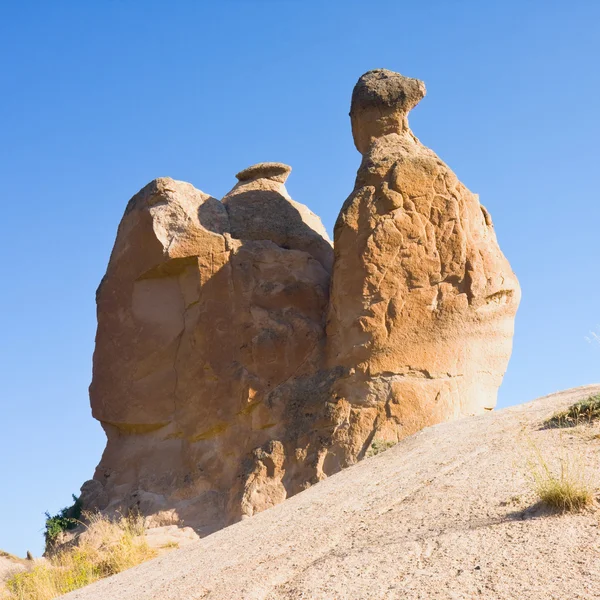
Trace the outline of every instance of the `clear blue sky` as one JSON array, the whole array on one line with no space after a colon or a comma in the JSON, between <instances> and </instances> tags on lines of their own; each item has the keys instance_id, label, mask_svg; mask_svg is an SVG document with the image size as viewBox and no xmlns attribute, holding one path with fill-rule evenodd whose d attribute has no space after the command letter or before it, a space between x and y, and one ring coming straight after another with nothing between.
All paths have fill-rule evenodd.
<instances>
[{"instance_id":1,"label":"clear blue sky","mask_svg":"<svg viewBox=\"0 0 600 600\"><path fill-rule=\"evenodd\" d=\"M500 395L500 406L520 403L560 389L600 381L600 347L585 343L587 333L600 325L599 202L600 3L593 1L506 0L501 2L431 0L427 2L250 0L201 2L128 0L30 2L5 0L0 10L1 122L0 161L4 249L0 301L0 548L20 554L42 551L43 510L57 511L91 475L104 447L104 433L90 415L88 396L95 329L94 292L103 274L125 204L136 191L156 176L172 176L221 198L234 184L236 171L259 161L281 161L294 166L287 186L292 196L320 214L329 231L352 186L360 158L352 144L348 114L351 89L363 71L383 67L425 80L429 94L411 114L411 126L418 137L440 155L492 213L501 246L524 288L512 359Z\"/></svg>"}]
</instances>

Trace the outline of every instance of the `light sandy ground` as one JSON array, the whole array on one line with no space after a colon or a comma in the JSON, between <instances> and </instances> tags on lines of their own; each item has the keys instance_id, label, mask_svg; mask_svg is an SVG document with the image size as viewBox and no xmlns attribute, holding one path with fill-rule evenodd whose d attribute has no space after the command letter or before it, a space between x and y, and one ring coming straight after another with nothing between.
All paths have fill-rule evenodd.
<instances>
[{"instance_id":1,"label":"light sandy ground","mask_svg":"<svg viewBox=\"0 0 600 600\"><path fill-rule=\"evenodd\" d=\"M26 568L26 562L20 559L17 559L13 557L0 554L0 598L2 598L5 590L4 585L4 581L9 578L14 574Z\"/></svg>"},{"instance_id":2,"label":"light sandy ground","mask_svg":"<svg viewBox=\"0 0 600 600\"><path fill-rule=\"evenodd\" d=\"M534 456L536 447L551 460L574 455L600 480L600 443L598 427L590 426L559 430L540 429L541 422L555 411L600 390L600 385L561 392L525 405L429 428L407 439L395 447L338 474L274 508L140 566L63 597L70 600L277 600L506 599L572 600L600 598L600 551L599 510L563 515L550 514L537 506L529 485L527 461Z\"/></svg>"}]
</instances>

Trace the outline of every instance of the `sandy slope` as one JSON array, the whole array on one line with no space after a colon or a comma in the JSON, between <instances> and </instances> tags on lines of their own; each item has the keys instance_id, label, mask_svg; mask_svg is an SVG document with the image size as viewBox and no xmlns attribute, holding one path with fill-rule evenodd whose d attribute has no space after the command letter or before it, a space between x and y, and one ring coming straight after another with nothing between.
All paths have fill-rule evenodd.
<instances>
[{"instance_id":1,"label":"sandy slope","mask_svg":"<svg viewBox=\"0 0 600 600\"><path fill-rule=\"evenodd\" d=\"M600 385L566 391L520 406L433 427L414 435L388 451L344 471L272 509L124 573L65 596L71 600L137 600L364 599L587 599L600 598L600 551L599 510L574 515L552 515L536 506L528 484L527 461L534 455L533 444L547 457L576 454L600 480L600 439L594 437L600 429L588 426L571 430L539 429L541 421L558 409L600 391Z\"/></svg>"},{"instance_id":2,"label":"sandy slope","mask_svg":"<svg viewBox=\"0 0 600 600\"><path fill-rule=\"evenodd\" d=\"M4 581L16 573L25 569L27 564L25 560L17 558L11 555L7 554L0 550L0 598L2 598L5 590Z\"/></svg>"}]
</instances>

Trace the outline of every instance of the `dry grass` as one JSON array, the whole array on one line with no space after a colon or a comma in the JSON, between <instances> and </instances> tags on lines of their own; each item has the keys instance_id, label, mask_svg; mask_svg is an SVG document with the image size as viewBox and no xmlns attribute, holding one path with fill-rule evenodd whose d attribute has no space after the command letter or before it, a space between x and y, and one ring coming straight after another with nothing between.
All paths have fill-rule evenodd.
<instances>
[{"instance_id":1,"label":"dry grass","mask_svg":"<svg viewBox=\"0 0 600 600\"><path fill-rule=\"evenodd\" d=\"M172 541L173 542L169 542L161 546L160 549L178 549L180 546L178 542Z\"/></svg>"},{"instance_id":2,"label":"dry grass","mask_svg":"<svg viewBox=\"0 0 600 600\"><path fill-rule=\"evenodd\" d=\"M587 399L574 404L566 410L556 413L543 424L547 427L573 427L584 424L590 424L600 419L600 395L592 396Z\"/></svg>"},{"instance_id":3,"label":"dry grass","mask_svg":"<svg viewBox=\"0 0 600 600\"><path fill-rule=\"evenodd\" d=\"M96 515L88 515L89 523L85 532L80 536L78 545L58 552L46 562L36 565L29 571L17 573L6 581L8 593L7 598L11 600L50 600L103 578L128 569L156 556L156 551L149 547L143 535L143 520L136 516L112 520Z\"/></svg>"},{"instance_id":4,"label":"dry grass","mask_svg":"<svg viewBox=\"0 0 600 600\"><path fill-rule=\"evenodd\" d=\"M534 447L535 458L529 462L529 468L535 493L540 501L549 508L563 512L578 511L592 504L594 499L594 488L582 464L578 459L563 454L558 460L558 468L553 468L542 455L538 448Z\"/></svg>"}]
</instances>

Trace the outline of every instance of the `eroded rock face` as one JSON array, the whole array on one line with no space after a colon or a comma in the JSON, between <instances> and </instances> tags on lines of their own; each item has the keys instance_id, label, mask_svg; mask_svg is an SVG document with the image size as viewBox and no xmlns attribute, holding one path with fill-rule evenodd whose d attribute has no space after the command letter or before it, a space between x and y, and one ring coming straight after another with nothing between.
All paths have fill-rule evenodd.
<instances>
[{"instance_id":1,"label":"eroded rock face","mask_svg":"<svg viewBox=\"0 0 600 600\"><path fill-rule=\"evenodd\" d=\"M190 525L201 535L267 508L363 457L373 441L395 441L428 425L492 408L511 350L513 323L520 293L518 283L497 244L490 217L477 199L433 152L420 144L408 127L407 114L426 93L422 82L380 69L363 75L354 90L350 117L356 145L363 156L354 191L343 206L335 230L335 252L317 215L290 198L284 185L291 168L280 163L260 163L237 173L238 183L220 202L187 184L166 178L153 181L130 200L120 225L108 268L97 294L98 325L91 396L92 412L106 430L108 444L94 477L81 488L84 508L113 512L137 507L153 526Z\"/></svg>"},{"instance_id":2,"label":"eroded rock face","mask_svg":"<svg viewBox=\"0 0 600 600\"><path fill-rule=\"evenodd\" d=\"M229 218L232 236L238 239L249 240L270 240L285 249L294 249L306 252L318 260L326 271L331 272L333 257L331 242L321 220L305 206L291 199L286 190L284 184L291 171L290 167L281 163L261 163L244 170L236 175L239 182L223 199Z\"/></svg>"},{"instance_id":3,"label":"eroded rock face","mask_svg":"<svg viewBox=\"0 0 600 600\"><path fill-rule=\"evenodd\" d=\"M328 297L332 245L308 224L301 211L316 217L303 206L291 202L282 182L263 178L242 182L222 203L185 183L162 178L149 184L130 201L122 221L106 275L98 291L98 329L91 397L93 415L102 422L109 442L94 478L99 484L87 483L83 491L85 505L108 511L137 505L144 514L168 514L205 534L241 516L283 500L289 493L278 472L287 460L288 431L299 429L289 421L289 407L277 402L276 393L313 374L322 362L324 343L324 318ZM259 486L255 471L261 472L262 461L269 466L269 482ZM236 217L254 200L253 221ZM283 231L275 219L278 209L287 219ZM309 250L317 248L321 263ZM314 479L314 468L307 478Z\"/></svg>"},{"instance_id":4,"label":"eroded rock face","mask_svg":"<svg viewBox=\"0 0 600 600\"><path fill-rule=\"evenodd\" d=\"M371 435L394 441L425 426L459 416L479 413L495 406L497 391L510 358L514 319L520 296L519 283L499 248L489 213L435 153L421 144L410 130L406 115L426 93L424 83L386 70L375 70L361 77L354 90L350 115L356 147L363 155L353 193L345 202L335 227L335 258L328 331L328 365L344 367L346 375L337 380L336 389L340 401L349 403L349 427L337 443L340 452L357 455Z\"/></svg>"}]
</instances>

